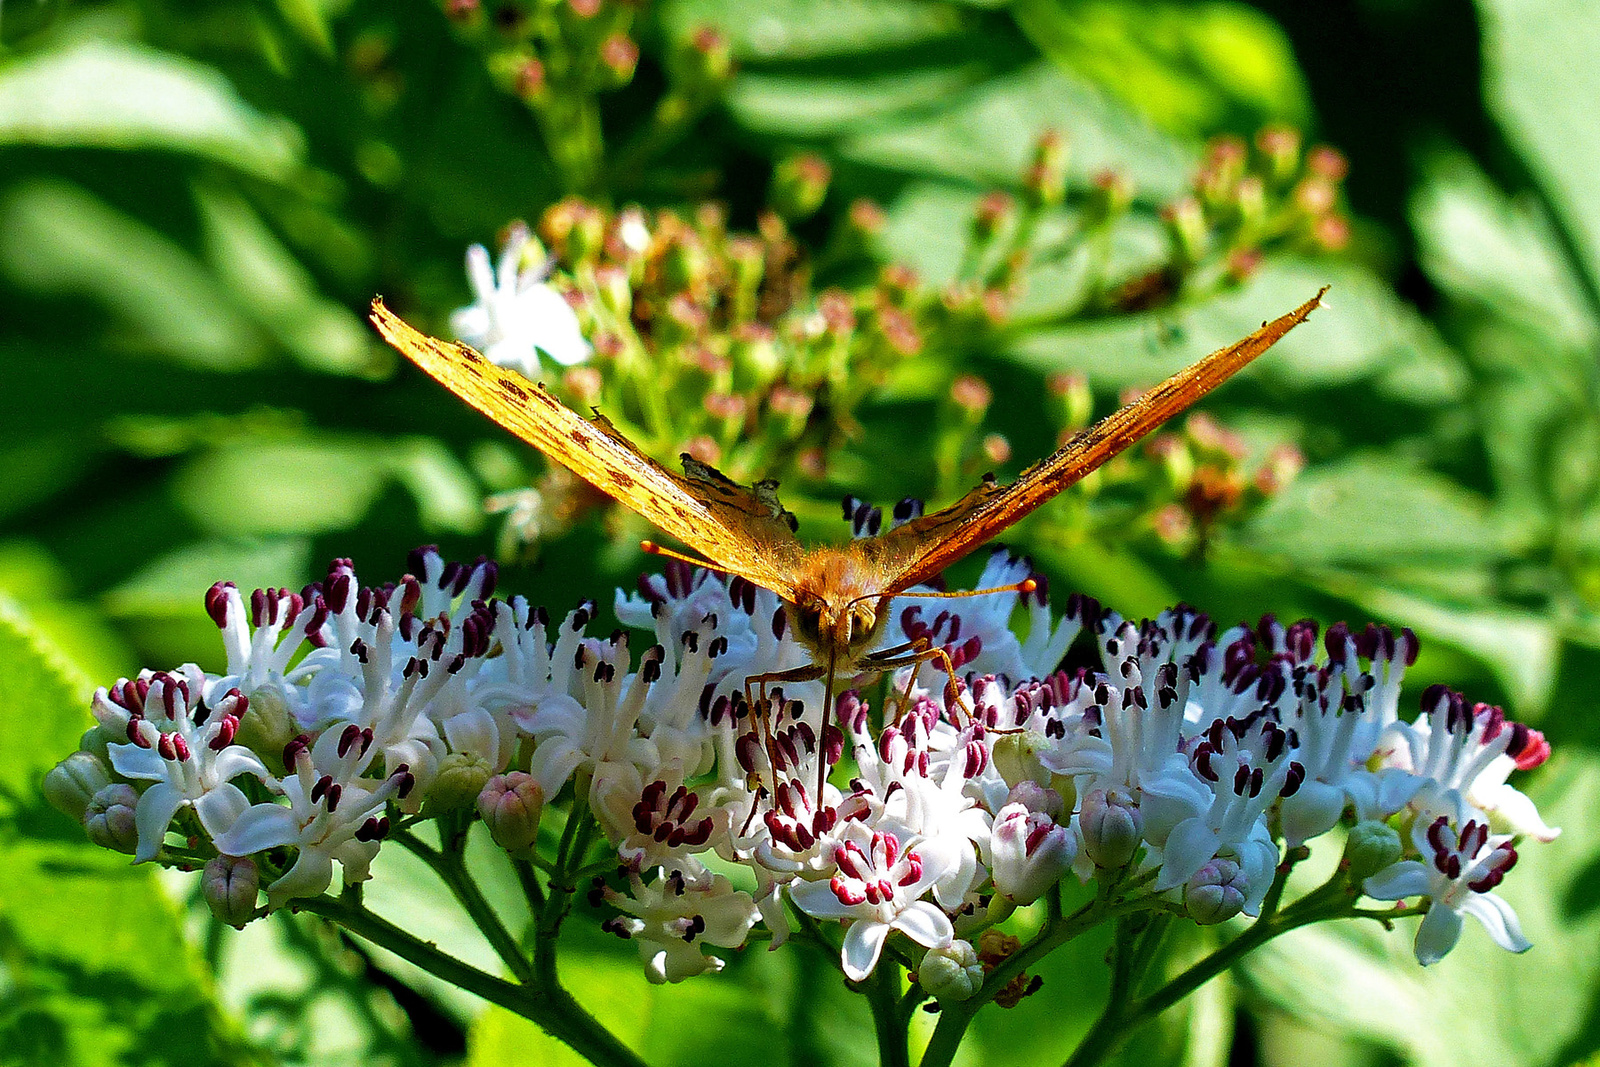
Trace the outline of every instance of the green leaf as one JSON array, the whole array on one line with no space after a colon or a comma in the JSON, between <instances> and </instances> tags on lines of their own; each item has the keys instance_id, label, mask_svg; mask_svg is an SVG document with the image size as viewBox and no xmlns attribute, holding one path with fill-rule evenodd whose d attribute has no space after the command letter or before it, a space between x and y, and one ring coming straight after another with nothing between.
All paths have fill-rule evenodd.
<instances>
[{"instance_id":1,"label":"green leaf","mask_svg":"<svg viewBox=\"0 0 1600 1067\"><path fill-rule=\"evenodd\" d=\"M1402 461L1383 454L1360 454L1338 461L1310 468L1282 491L1240 534L1255 549L1282 556L1306 567L1335 563L1382 572L1403 564L1458 564L1502 558L1511 548L1485 503L1450 480L1425 471L1410 469Z\"/></svg>"},{"instance_id":2,"label":"green leaf","mask_svg":"<svg viewBox=\"0 0 1600 1067\"><path fill-rule=\"evenodd\" d=\"M1040 134L1049 128L1062 132L1070 146L1069 179L1081 185L1101 170L1114 169L1128 176L1142 196L1168 198L1186 186L1191 165L1188 154L1142 122L1126 107L1107 98L1080 79L1041 60L999 75L892 123L885 123L844 138L837 147L842 156L862 166L937 177L979 186L1016 187ZM954 224L965 227L964 216Z\"/></svg>"},{"instance_id":3,"label":"green leaf","mask_svg":"<svg viewBox=\"0 0 1600 1067\"><path fill-rule=\"evenodd\" d=\"M1303 124L1311 111L1288 38L1268 17L1240 3L1153 3L1124 0L1020 0L1011 8L1018 24L1051 60L1108 90L1170 132L1198 138L1227 128L1251 130L1272 118Z\"/></svg>"},{"instance_id":4,"label":"green leaf","mask_svg":"<svg viewBox=\"0 0 1600 1067\"><path fill-rule=\"evenodd\" d=\"M322 297L311 277L243 197L221 186L209 184L196 188L196 197L208 258L218 278L230 287L233 300L250 314L307 368L337 373L370 373L374 366L374 351L367 325L348 309Z\"/></svg>"},{"instance_id":5,"label":"green leaf","mask_svg":"<svg viewBox=\"0 0 1600 1067\"><path fill-rule=\"evenodd\" d=\"M287 181L299 171L303 147L297 130L281 120L262 115L243 100L216 68L130 42L91 40L17 60L0 69L0 144L171 150L208 158L270 181Z\"/></svg>"},{"instance_id":6,"label":"green leaf","mask_svg":"<svg viewBox=\"0 0 1600 1067\"><path fill-rule=\"evenodd\" d=\"M1598 328L1562 255L1548 218L1524 200L1515 200L1502 194L1464 153L1439 150L1423 156L1423 179L1412 196L1409 214L1419 240L1421 262L1430 279L1457 300L1474 302L1578 348L1592 343Z\"/></svg>"},{"instance_id":7,"label":"green leaf","mask_svg":"<svg viewBox=\"0 0 1600 1067\"><path fill-rule=\"evenodd\" d=\"M216 1011L204 974L187 945L172 907L161 892L152 867L132 867L128 858L90 845L72 821L48 806L39 791L44 770L75 749L79 735L90 724L87 683L72 675L17 609L0 600L0 704L8 715L6 759L0 762L0 867L0 959L4 959L5 1007L0 1012L0 1041L7 1063L85 1065L238 1063L245 1052Z\"/></svg>"},{"instance_id":8,"label":"green leaf","mask_svg":"<svg viewBox=\"0 0 1600 1067\"><path fill-rule=\"evenodd\" d=\"M0 202L0 269L24 288L44 294L90 298L113 312L145 345L205 366L234 370L258 364L265 355L260 334L237 311L207 269L168 236L119 211L75 185L53 179L40 179L15 185Z\"/></svg>"},{"instance_id":9,"label":"green leaf","mask_svg":"<svg viewBox=\"0 0 1600 1067\"><path fill-rule=\"evenodd\" d=\"M675 0L663 6L660 18L674 40L684 40L700 25L711 24L726 35L734 57L745 60L794 60L863 53L879 49L903 47L955 33L963 25L960 10L941 4L912 2L908 0Z\"/></svg>"},{"instance_id":10,"label":"green leaf","mask_svg":"<svg viewBox=\"0 0 1600 1067\"><path fill-rule=\"evenodd\" d=\"M1325 306L1239 375L1241 380L1256 378L1281 388L1329 388L1372 379L1380 396L1414 405L1442 405L1462 400L1468 383L1458 356L1445 345L1432 326L1367 269L1341 262L1281 260L1270 263L1248 286L1193 307L1039 330L1023 336L1004 354L1043 371L1074 369L1083 372L1095 386L1108 390L1153 384L1206 354L1246 336L1264 322L1297 306L1326 285L1330 287Z\"/></svg>"},{"instance_id":11,"label":"green leaf","mask_svg":"<svg viewBox=\"0 0 1600 1067\"><path fill-rule=\"evenodd\" d=\"M1600 171L1600 134L1592 120L1591 104L1600 94L1600 55L1593 46L1600 37L1600 8L1583 0L1479 0L1477 5L1482 19L1486 99L1512 146L1518 150L1566 236L1575 265L1583 272L1592 313L1600 313L1600 216L1600 186L1594 179Z\"/></svg>"}]
</instances>

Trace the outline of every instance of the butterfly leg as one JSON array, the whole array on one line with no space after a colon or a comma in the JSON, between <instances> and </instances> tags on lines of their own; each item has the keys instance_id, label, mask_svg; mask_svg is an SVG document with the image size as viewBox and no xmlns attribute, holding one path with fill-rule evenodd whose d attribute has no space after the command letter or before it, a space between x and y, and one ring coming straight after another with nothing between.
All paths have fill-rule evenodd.
<instances>
[{"instance_id":1,"label":"butterfly leg","mask_svg":"<svg viewBox=\"0 0 1600 1067\"><path fill-rule=\"evenodd\" d=\"M827 677L828 681L825 691L821 731L818 735L819 783L815 807L820 808L822 801L822 786L825 781L827 769L824 744L831 711L832 689L832 672L820 664L812 663L786 670L749 676L745 679L745 692L747 703L751 702L752 686L759 690L760 709L759 718L763 741L774 776L772 788L776 789L779 760L767 712L767 684L774 683L807 682ZM756 715L756 704L751 704L752 715Z\"/></svg>"},{"instance_id":2,"label":"butterfly leg","mask_svg":"<svg viewBox=\"0 0 1600 1067\"><path fill-rule=\"evenodd\" d=\"M923 662L935 661L948 676L944 691L946 707L954 713L958 708L961 715L968 719L975 718L976 712L963 697L957 682L956 669L948 653L942 646L933 645L924 637L909 643L909 651L904 650L906 646L897 646L866 657L862 664L868 670L888 672L906 666L912 667L902 705L902 714L909 705L911 690L914 686L917 670Z\"/></svg>"}]
</instances>

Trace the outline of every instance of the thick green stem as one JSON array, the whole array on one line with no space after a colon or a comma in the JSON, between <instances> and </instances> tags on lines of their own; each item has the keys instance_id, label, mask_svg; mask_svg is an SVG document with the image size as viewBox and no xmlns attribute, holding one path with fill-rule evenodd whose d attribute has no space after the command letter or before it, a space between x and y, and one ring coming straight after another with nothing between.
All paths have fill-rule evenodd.
<instances>
[{"instance_id":1,"label":"thick green stem","mask_svg":"<svg viewBox=\"0 0 1600 1067\"><path fill-rule=\"evenodd\" d=\"M900 966L888 958L881 960L867 981L865 991L871 1007L879 1051L880 1067L909 1067L908 1035L904 1016L899 1009L900 991Z\"/></svg>"}]
</instances>

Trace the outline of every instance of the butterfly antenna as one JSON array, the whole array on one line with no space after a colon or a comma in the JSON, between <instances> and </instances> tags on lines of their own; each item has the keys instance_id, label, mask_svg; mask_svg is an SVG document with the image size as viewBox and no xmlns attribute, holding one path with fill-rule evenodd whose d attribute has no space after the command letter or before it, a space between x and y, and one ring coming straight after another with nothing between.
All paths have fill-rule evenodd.
<instances>
[{"instance_id":1,"label":"butterfly antenna","mask_svg":"<svg viewBox=\"0 0 1600 1067\"><path fill-rule=\"evenodd\" d=\"M894 598L964 598L1011 592L1027 595L1037 591L1039 584L1035 578L1029 578L1020 582L996 587L975 590L918 592L902 591L891 594Z\"/></svg>"},{"instance_id":2,"label":"butterfly antenna","mask_svg":"<svg viewBox=\"0 0 1600 1067\"><path fill-rule=\"evenodd\" d=\"M690 556L671 549L666 548L651 540L642 540L639 547L644 553L678 560L699 568L719 573L728 574L734 573L727 568L703 559Z\"/></svg>"},{"instance_id":3,"label":"butterfly antenna","mask_svg":"<svg viewBox=\"0 0 1600 1067\"><path fill-rule=\"evenodd\" d=\"M935 591L923 592L900 591L888 594L895 598L965 598L1010 592L1014 592L1025 595L1035 592L1039 587L1038 581L1031 577L1020 582L991 588L950 592ZM847 607L863 600L881 599L885 594L873 593L854 598L847 603Z\"/></svg>"}]
</instances>

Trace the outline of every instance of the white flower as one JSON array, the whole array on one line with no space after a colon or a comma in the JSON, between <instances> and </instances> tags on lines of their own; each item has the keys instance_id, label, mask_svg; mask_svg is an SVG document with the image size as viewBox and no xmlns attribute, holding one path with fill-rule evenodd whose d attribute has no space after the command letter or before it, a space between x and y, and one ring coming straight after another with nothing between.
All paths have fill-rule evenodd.
<instances>
[{"instance_id":1,"label":"white flower","mask_svg":"<svg viewBox=\"0 0 1600 1067\"><path fill-rule=\"evenodd\" d=\"M579 364L590 357L592 348L582 334L577 315L559 292L543 281L550 265L548 261L526 265L523 258L532 238L526 226L519 223L511 228L496 267L491 266L489 254L483 245L472 245L467 252L467 272L476 303L452 313L451 328L460 340L480 350L491 362L516 370L534 381L540 377L539 351L563 366Z\"/></svg>"},{"instance_id":2,"label":"white flower","mask_svg":"<svg viewBox=\"0 0 1600 1067\"><path fill-rule=\"evenodd\" d=\"M800 882L788 890L796 907L817 918L853 920L843 941L842 958L844 972L852 981L862 981L874 970L889 932L899 930L926 948L947 948L954 939L954 929L945 913L930 902L918 899L953 865L955 857L921 843L905 846L893 835L873 831L858 822L848 823L834 852L837 871L829 881Z\"/></svg>"},{"instance_id":3,"label":"white flower","mask_svg":"<svg viewBox=\"0 0 1600 1067\"><path fill-rule=\"evenodd\" d=\"M1295 792L1305 777L1303 768L1291 759L1286 732L1272 719L1257 717L1252 720L1229 719L1213 722L1194 752L1194 767L1213 791L1210 803L1173 827L1164 842L1161 873L1153 888L1159 892L1184 884L1213 858L1236 858L1250 888L1244 907L1246 914L1255 915L1270 884L1279 858L1278 847L1266 825L1265 812L1282 794Z\"/></svg>"},{"instance_id":4,"label":"white flower","mask_svg":"<svg viewBox=\"0 0 1600 1067\"><path fill-rule=\"evenodd\" d=\"M1425 710L1413 724L1394 723L1385 731L1380 749L1385 762L1420 777L1421 793L1415 805L1431 811L1450 810L1449 801L1458 802L1453 811L1457 821L1465 821L1477 812L1488 815L1497 826L1547 842L1555 839L1560 830L1546 825L1530 798L1505 782L1511 771L1539 765L1550 751L1541 733L1507 720L1499 707L1480 703L1469 708L1461 695L1436 684L1424 692L1422 705Z\"/></svg>"},{"instance_id":5,"label":"white flower","mask_svg":"<svg viewBox=\"0 0 1600 1067\"><path fill-rule=\"evenodd\" d=\"M310 602L286 589L253 591L248 611L235 584L218 581L205 596L206 609L222 634L227 665L224 674L207 682L206 698L212 701L234 688L253 701L277 699L291 712L299 729L316 725L316 711L306 683L339 653L327 647L325 627L329 612L320 596L313 596ZM316 647L291 667L291 663L308 640Z\"/></svg>"},{"instance_id":6,"label":"white flower","mask_svg":"<svg viewBox=\"0 0 1600 1067\"><path fill-rule=\"evenodd\" d=\"M1491 892L1518 858L1508 836L1490 836L1487 825L1472 819L1464 823L1458 833L1450 827L1449 815L1440 815L1431 821L1420 819L1413 825L1412 840L1425 861L1403 860L1365 880L1364 891L1379 900L1397 900L1413 896L1430 897L1431 904L1418 929L1413 947L1419 963L1425 966L1441 960L1458 942L1465 913L1480 921L1496 944L1517 954L1530 948L1510 905Z\"/></svg>"},{"instance_id":7,"label":"white flower","mask_svg":"<svg viewBox=\"0 0 1600 1067\"><path fill-rule=\"evenodd\" d=\"M606 921L604 928L636 943L649 980L654 983L677 982L704 973L721 971L725 961L701 951L703 944L729 948L739 947L760 915L749 893L734 890L730 880L719 874L693 883L677 872L665 872L648 886L637 873L629 876L631 895L624 895L608 888L602 891L602 898L627 915Z\"/></svg>"},{"instance_id":8,"label":"white flower","mask_svg":"<svg viewBox=\"0 0 1600 1067\"><path fill-rule=\"evenodd\" d=\"M136 682L122 682L110 693L102 689L96 696L96 706L115 707L129 713L125 729L132 743L108 745L112 767L125 778L155 782L141 794L135 811L138 840L135 863L156 858L173 817L185 806L192 807L206 832L214 838L226 832L250 805L247 796L230 781L241 774L251 774L264 781L271 777L266 767L251 750L231 743L247 701L234 689L218 700L202 726L195 725L195 712L205 687L205 675L193 664L183 667L180 674L145 674ZM137 699L137 708L124 705Z\"/></svg>"},{"instance_id":9,"label":"white flower","mask_svg":"<svg viewBox=\"0 0 1600 1067\"><path fill-rule=\"evenodd\" d=\"M311 747L297 746L293 756L294 772L281 783L288 806L268 802L251 806L237 818L228 832L215 838L216 846L223 855L248 856L279 846L293 846L299 850L291 869L267 887L269 908L276 909L292 898L321 895L331 883L333 860L340 861L346 886L368 879L369 867L390 824L383 813L388 800L407 796L416 779L402 767L381 782L360 777L376 755L371 732L351 725L325 731Z\"/></svg>"}]
</instances>

